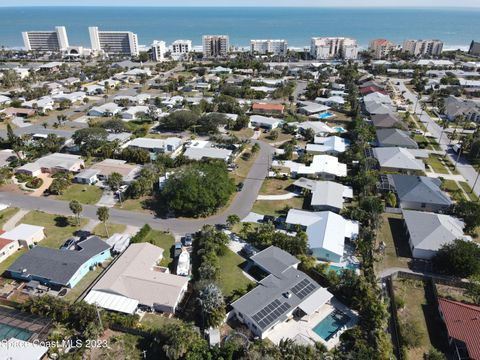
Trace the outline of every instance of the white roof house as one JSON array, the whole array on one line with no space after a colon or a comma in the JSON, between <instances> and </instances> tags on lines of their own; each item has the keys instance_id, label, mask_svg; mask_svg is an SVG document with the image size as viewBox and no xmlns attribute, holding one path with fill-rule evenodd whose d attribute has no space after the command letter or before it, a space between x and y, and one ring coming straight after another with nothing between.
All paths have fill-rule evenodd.
<instances>
[{"instance_id":1,"label":"white roof house","mask_svg":"<svg viewBox=\"0 0 480 360\"><path fill-rule=\"evenodd\" d=\"M2 234L1 238L14 241L18 241L20 245L28 247L44 239L45 236L44 231L45 228L43 226L39 226L27 224L19 224L13 229Z\"/></svg>"},{"instance_id":2,"label":"white roof house","mask_svg":"<svg viewBox=\"0 0 480 360\"><path fill-rule=\"evenodd\" d=\"M0 95L0 104L9 104L11 101L12 100L8 97L3 95Z\"/></svg>"},{"instance_id":3,"label":"white roof house","mask_svg":"<svg viewBox=\"0 0 480 360\"><path fill-rule=\"evenodd\" d=\"M207 158L210 159L216 159L223 160L227 162L230 160L232 154L232 150L210 147L190 147L185 150L184 155L186 157L193 160L199 160Z\"/></svg>"},{"instance_id":4,"label":"white roof house","mask_svg":"<svg viewBox=\"0 0 480 360\"><path fill-rule=\"evenodd\" d=\"M142 138L138 138L134 139L127 144L128 147L133 147L142 148L147 150L151 152L168 153L174 152L176 150L181 146L182 142L181 138L173 137L169 137L171 138L162 139Z\"/></svg>"},{"instance_id":5,"label":"white roof house","mask_svg":"<svg viewBox=\"0 0 480 360\"><path fill-rule=\"evenodd\" d=\"M325 105L313 102L307 102L307 104L306 105L299 108L298 111L307 115L312 115L322 113L327 111L331 108L330 107Z\"/></svg>"},{"instance_id":6,"label":"white roof house","mask_svg":"<svg viewBox=\"0 0 480 360\"><path fill-rule=\"evenodd\" d=\"M25 341L13 337L4 342L0 342L0 360L39 360L43 359L49 348L41 345L32 343Z\"/></svg>"},{"instance_id":7,"label":"white roof house","mask_svg":"<svg viewBox=\"0 0 480 360\"><path fill-rule=\"evenodd\" d=\"M379 92L373 92L369 94L364 96L363 99L366 102L372 101L381 104L388 105L392 105L392 101L389 95L386 95Z\"/></svg>"},{"instance_id":8,"label":"white roof house","mask_svg":"<svg viewBox=\"0 0 480 360\"><path fill-rule=\"evenodd\" d=\"M76 91L78 92L66 93L61 93L53 96L53 99L58 102L59 102L63 100L68 100L72 102L73 103L81 101L86 97L86 93L82 91Z\"/></svg>"},{"instance_id":9,"label":"white roof house","mask_svg":"<svg viewBox=\"0 0 480 360\"><path fill-rule=\"evenodd\" d=\"M130 245L97 283L93 286L92 290L84 300L89 303L95 303L107 309L130 314L134 313L138 305L147 306L158 311L174 313L188 287L188 278L168 273L168 268L159 267L158 264L163 257L163 249L148 243L139 243Z\"/></svg>"},{"instance_id":10,"label":"white roof house","mask_svg":"<svg viewBox=\"0 0 480 360\"><path fill-rule=\"evenodd\" d=\"M295 209L291 209L288 213L285 223L289 225L299 225L305 228L308 238L309 247L313 254L318 258L335 262L339 262L343 256L344 250L345 238L355 239L358 235L359 231L359 227L358 223L347 220L335 213L329 211L315 212L311 212Z\"/></svg>"},{"instance_id":11,"label":"white roof house","mask_svg":"<svg viewBox=\"0 0 480 360\"><path fill-rule=\"evenodd\" d=\"M317 211L326 210L338 212L343 208L344 199L349 199L353 198L353 188L331 181L318 181L305 178L300 178L293 183L293 185L311 191L311 200L310 205Z\"/></svg>"},{"instance_id":12,"label":"white roof house","mask_svg":"<svg viewBox=\"0 0 480 360\"><path fill-rule=\"evenodd\" d=\"M89 110L88 115L91 116L95 116L99 117L106 116L111 116L116 114L120 112L122 108L117 105L118 104L112 103L107 103L97 107L93 107L93 108Z\"/></svg>"},{"instance_id":13,"label":"white roof house","mask_svg":"<svg viewBox=\"0 0 480 360\"><path fill-rule=\"evenodd\" d=\"M463 230L465 225L463 221L448 215L432 213L420 211L404 210L403 213L405 223L409 236L410 247L414 258L431 259L443 245L452 243L455 239L471 240L471 237L465 236Z\"/></svg>"},{"instance_id":14,"label":"white roof house","mask_svg":"<svg viewBox=\"0 0 480 360\"><path fill-rule=\"evenodd\" d=\"M331 96L328 98L323 98L319 97L315 99L315 101L321 104L328 106L343 106L345 103L345 99L342 97L344 96L334 95L336 96Z\"/></svg>"},{"instance_id":15,"label":"white roof house","mask_svg":"<svg viewBox=\"0 0 480 360\"><path fill-rule=\"evenodd\" d=\"M314 140L314 144L307 144L306 149L307 153L314 153L318 154L325 153L334 155L345 152L347 148L350 144L349 140L336 136L325 137L315 136Z\"/></svg>"},{"instance_id":16,"label":"white roof house","mask_svg":"<svg viewBox=\"0 0 480 360\"><path fill-rule=\"evenodd\" d=\"M292 175L295 176L316 176L328 179L332 179L336 177L343 177L347 176L347 165L338 161L338 158L330 155L314 155L311 164L307 166L308 165L292 161L280 161L276 160L272 162L272 166L285 167L289 168Z\"/></svg>"},{"instance_id":17,"label":"white roof house","mask_svg":"<svg viewBox=\"0 0 480 360\"><path fill-rule=\"evenodd\" d=\"M274 129L279 127L283 122L283 120L277 118L261 116L262 115L253 115L251 116L250 117L250 126L253 127L262 127L270 129Z\"/></svg>"},{"instance_id":18,"label":"white roof house","mask_svg":"<svg viewBox=\"0 0 480 360\"><path fill-rule=\"evenodd\" d=\"M30 173L34 176L37 176L40 172L44 172L53 173L61 171L73 172L77 172L81 170L84 166L84 162L81 156L59 153L53 153L38 159L33 163L28 163L20 167L15 171L19 172Z\"/></svg>"},{"instance_id":19,"label":"white roof house","mask_svg":"<svg viewBox=\"0 0 480 360\"><path fill-rule=\"evenodd\" d=\"M290 123L290 125L294 126L298 129L304 132L309 129L312 129L316 135L317 134L326 135L335 133L335 129L320 121L304 121L306 122L296 123Z\"/></svg>"},{"instance_id":20,"label":"white roof house","mask_svg":"<svg viewBox=\"0 0 480 360\"><path fill-rule=\"evenodd\" d=\"M140 113L144 114L148 113L149 109L149 107L147 106L134 106L122 112L122 118L125 120L134 120L137 118L137 114Z\"/></svg>"}]
</instances>

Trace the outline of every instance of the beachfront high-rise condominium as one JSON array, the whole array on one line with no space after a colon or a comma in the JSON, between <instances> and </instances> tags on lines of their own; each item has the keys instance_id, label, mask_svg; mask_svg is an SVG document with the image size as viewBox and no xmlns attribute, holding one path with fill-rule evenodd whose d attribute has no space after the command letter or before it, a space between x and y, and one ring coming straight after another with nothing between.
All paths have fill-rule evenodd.
<instances>
[{"instance_id":1,"label":"beachfront high-rise condominium","mask_svg":"<svg viewBox=\"0 0 480 360\"><path fill-rule=\"evenodd\" d=\"M176 60L184 58L192 51L192 41L190 40L175 40L171 45L170 47L172 56L172 58Z\"/></svg>"},{"instance_id":2,"label":"beachfront high-rise condominium","mask_svg":"<svg viewBox=\"0 0 480 360\"><path fill-rule=\"evenodd\" d=\"M351 38L343 37L313 37L311 41L310 55L317 60L324 60L340 58L343 59L356 59L358 54L358 46L356 40Z\"/></svg>"},{"instance_id":3,"label":"beachfront high-rise condominium","mask_svg":"<svg viewBox=\"0 0 480 360\"><path fill-rule=\"evenodd\" d=\"M372 56L376 59L383 59L387 57L392 51L396 49L396 45L393 43L385 39L376 39L369 42L369 51L374 55Z\"/></svg>"},{"instance_id":4,"label":"beachfront high-rise condominium","mask_svg":"<svg viewBox=\"0 0 480 360\"><path fill-rule=\"evenodd\" d=\"M89 27L89 31L92 49L95 51L102 51L108 54L113 54L137 56L139 55L137 34L126 31L99 31L98 27Z\"/></svg>"},{"instance_id":5,"label":"beachfront high-rise condominium","mask_svg":"<svg viewBox=\"0 0 480 360\"><path fill-rule=\"evenodd\" d=\"M403 51L411 54L415 56L421 56L425 55L430 56L438 56L442 53L443 47L443 42L439 40L406 40L403 44Z\"/></svg>"},{"instance_id":6,"label":"beachfront high-rise condominium","mask_svg":"<svg viewBox=\"0 0 480 360\"><path fill-rule=\"evenodd\" d=\"M152 44L151 49L152 47L152 59L159 62L165 60L165 55L167 51L166 44L164 41L159 41L155 40Z\"/></svg>"},{"instance_id":7,"label":"beachfront high-rise condominium","mask_svg":"<svg viewBox=\"0 0 480 360\"><path fill-rule=\"evenodd\" d=\"M287 54L288 44L286 40L251 40L251 52L254 53L264 55L264 54L285 55Z\"/></svg>"},{"instance_id":8,"label":"beachfront high-rise condominium","mask_svg":"<svg viewBox=\"0 0 480 360\"><path fill-rule=\"evenodd\" d=\"M32 31L22 32L25 48L28 51L53 51L51 52L61 51L67 49L69 46L68 38L65 27L61 26L56 26L54 31Z\"/></svg>"},{"instance_id":9,"label":"beachfront high-rise condominium","mask_svg":"<svg viewBox=\"0 0 480 360\"><path fill-rule=\"evenodd\" d=\"M229 36L225 35L204 35L202 43L203 45L203 55L205 58L209 58L224 57L228 54L230 46L229 40Z\"/></svg>"}]
</instances>

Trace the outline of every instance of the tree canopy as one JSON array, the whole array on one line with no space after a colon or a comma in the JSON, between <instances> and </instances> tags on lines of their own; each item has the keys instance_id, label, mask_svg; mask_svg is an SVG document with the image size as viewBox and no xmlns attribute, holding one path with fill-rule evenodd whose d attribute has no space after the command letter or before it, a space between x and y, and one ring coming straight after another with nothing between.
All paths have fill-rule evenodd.
<instances>
[{"instance_id":1,"label":"tree canopy","mask_svg":"<svg viewBox=\"0 0 480 360\"><path fill-rule=\"evenodd\" d=\"M453 243L444 245L437 253L433 260L434 267L440 272L464 278L474 275L480 274L480 247L475 242L462 240L455 240Z\"/></svg>"}]
</instances>

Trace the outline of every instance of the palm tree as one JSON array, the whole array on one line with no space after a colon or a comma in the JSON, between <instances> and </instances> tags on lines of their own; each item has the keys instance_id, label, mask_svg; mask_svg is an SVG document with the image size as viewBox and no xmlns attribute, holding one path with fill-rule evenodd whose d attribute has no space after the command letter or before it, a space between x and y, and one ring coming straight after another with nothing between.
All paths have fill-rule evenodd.
<instances>
[{"instance_id":1,"label":"palm tree","mask_svg":"<svg viewBox=\"0 0 480 360\"><path fill-rule=\"evenodd\" d=\"M231 228L240 222L240 220L239 216L235 214L232 214L227 217L227 225Z\"/></svg>"},{"instance_id":2,"label":"palm tree","mask_svg":"<svg viewBox=\"0 0 480 360\"><path fill-rule=\"evenodd\" d=\"M122 186L123 182L123 177L120 173L114 172L107 178L107 183L113 192L119 191L118 192L119 199L120 203L120 206L122 206L122 198L120 188Z\"/></svg>"},{"instance_id":3,"label":"palm tree","mask_svg":"<svg viewBox=\"0 0 480 360\"><path fill-rule=\"evenodd\" d=\"M220 325L223 321L225 317L225 303L223 295L219 287L215 283L211 283L200 289L197 300L200 310L202 314L202 326L205 330L205 328L216 327Z\"/></svg>"},{"instance_id":4,"label":"palm tree","mask_svg":"<svg viewBox=\"0 0 480 360\"><path fill-rule=\"evenodd\" d=\"M105 231L108 238L109 236L109 234L107 226L107 222L109 218L109 209L106 207L99 207L97 211L97 216L99 220L99 221L103 222L105 229Z\"/></svg>"},{"instance_id":5,"label":"palm tree","mask_svg":"<svg viewBox=\"0 0 480 360\"><path fill-rule=\"evenodd\" d=\"M69 204L70 209L72 212L76 217L76 224L79 225L80 221L79 222L81 211L82 213L83 208L81 204L76 200L72 200Z\"/></svg>"}]
</instances>

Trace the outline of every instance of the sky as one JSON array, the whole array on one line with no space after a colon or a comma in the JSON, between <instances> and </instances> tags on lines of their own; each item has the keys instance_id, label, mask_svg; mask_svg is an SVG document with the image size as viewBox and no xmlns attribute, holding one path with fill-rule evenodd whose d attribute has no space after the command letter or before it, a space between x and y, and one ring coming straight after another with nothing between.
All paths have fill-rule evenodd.
<instances>
[{"instance_id":1,"label":"sky","mask_svg":"<svg viewBox=\"0 0 480 360\"><path fill-rule=\"evenodd\" d=\"M226 0L138 0L134 1L130 0L0 0L0 6L10 6L14 7L19 6L93 6L268 6L290 6L297 7L301 6L322 7L322 6L329 7L480 7L480 0Z\"/></svg>"}]
</instances>

